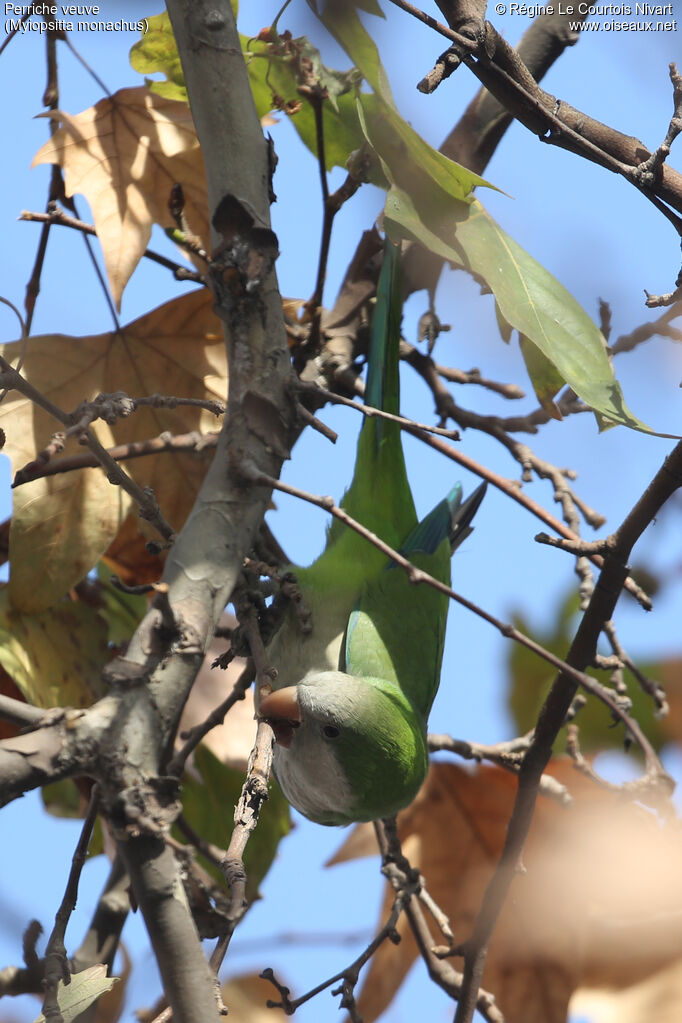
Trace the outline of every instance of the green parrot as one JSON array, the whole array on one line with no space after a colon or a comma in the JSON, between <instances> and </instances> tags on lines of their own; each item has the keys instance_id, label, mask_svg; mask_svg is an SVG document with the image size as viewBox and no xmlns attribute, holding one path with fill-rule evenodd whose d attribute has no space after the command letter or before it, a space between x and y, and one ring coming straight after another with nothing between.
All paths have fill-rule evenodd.
<instances>
[{"instance_id":1,"label":"green parrot","mask_svg":"<svg viewBox=\"0 0 682 1023\"><path fill-rule=\"evenodd\" d=\"M293 568L304 600L312 613L312 630L304 635L292 608L267 648L269 662L279 671L272 693L260 699L258 715L271 723L277 740L273 765L276 777L289 802L310 820L330 826L389 817L410 803L425 778L428 766L427 717L438 688L449 598L427 585L411 585L405 572L365 538L335 519L329 530L325 550L309 568ZM483 498L484 484L462 503L459 484L419 523L405 469L399 424L377 417L367 417L360 432L353 479L341 503L346 512L425 571L449 585L451 553L471 531L470 523ZM397 415L399 409L399 349L401 310L400 253L387 239L378 286L369 357L366 403Z\"/></svg>"}]
</instances>

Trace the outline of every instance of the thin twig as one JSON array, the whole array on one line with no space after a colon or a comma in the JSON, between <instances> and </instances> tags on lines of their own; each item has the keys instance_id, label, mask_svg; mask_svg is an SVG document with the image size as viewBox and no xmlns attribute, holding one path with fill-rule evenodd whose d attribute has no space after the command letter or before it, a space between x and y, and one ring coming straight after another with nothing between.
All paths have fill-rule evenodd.
<instances>
[{"instance_id":1,"label":"thin twig","mask_svg":"<svg viewBox=\"0 0 682 1023\"><path fill-rule=\"evenodd\" d=\"M100 794L99 785L95 784L92 789L87 813L73 858L65 893L56 915L54 928L47 944L45 959L45 996L43 1004L43 1016L54 1023L63 1023L63 1019L59 1006L57 996L59 980L68 985L71 979L64 941L66 928L77 901L79 881L99 808Z\"/></svg>"},{"instance_id":2,"label":"thin twig","mask_svg":"<svg viewBox=\"0 0 682 1023\"><path fill-rule=\"evenodd\" d=\"M348 1010L351 1023L362 1023L356 1005L354 993L359 977L360 971L386 939L398 944L400 938L396 930L396 925L408 896L407 892L399 892L395 898L387 920L364 950L351 964L320 983L299 998L291 999L289 989L278 981L272 969L268 968L261 972L260 977L272 983L279 992L280 998L278 1002L268 999L267 1006L271 1008L280 1008L288 1015L292 1015L300 1006L341 980L341 987L331 992L334 996L341 993L342 997L339 1008Z\"/></svg>"},{"instance_id":3,"label":"thin twig","mask_svg":"<svg viewBox=\"0 0 682 1023\"><path fill-rule=\"evenodd\" d=\"M37 725L45 715L45 711L42 709L0 693L0 718L20 727L31 727Z\"/></svg>"},{"instance_id":4,"label":"thin twig","mask_svg":"<svg viewBox=\"0 0 682 1023\"><path fill-rule=\"evenodd\" d=\"M202 434L196 430L186 434L176 435L165 432L154 438L144 441L135 441L106 449L108 454L117 461L125 461L169 451L198 453L216 446L218 437L217 433ZM32 480L91 467L96 467L101 463L92 453L82 453L54 460L37 458L16 473L12 486L17 487Z\"/></svg>"},{"instance_id":5,"label":"thin twig","mask_svg":"<svg viewBox=\"0 0 682 1023\"><path fill-rule=\"evenodd\" d=\"M87 235L97 236L96 229L90 224L75 217L71 217L59 208L55 208L45 213L26 211L22 211L18 219L22 221L45 223L49 225L53 224L70 228ZM201 274L161 254L146 248L142 256L167 269L171 270L176 278L206 285L205 280Z\"/></svg>"},{"instance_id":6,"label":"thin twig","mask_svg":"<svg viewBox=\"0 0 682 1023\"><path fill-rule=\"evenodd\" d=\"M308 393L314 397L320 397L332 404L341 405L355 409L368 418L378 417L396 423L403 428L444 437L451 440L459 440L459 432L429 425L395 414L390 413L370 405L360 403L315 384L309 384L299 381L297 385L303 393Z\"/></svg>"},{"instance_id":7,"label":"thin twig","mask_svg":"<svg viewBox=\"0 0 682 1023\"><path fill-rule=\"evenodd\" d=\"M0 302L10 308L15 314L19 322L21 333L21 350L18 362L16 367L17 373L21 370L25 357L28 332L28 327L16 306L10 301L0 295ZM2 402L8 392L8 388L4 388L0 394L0 402Z\"/></svg>"},{"instance_id":8,"label":"thin twig","mask_svg":"<svg viewBox=\"0 0 682 1023\"><path fill-rule=\"evenodd\" d=\"M624 177L646 197L669 221L678 233L682 233L682 220L665 203L682 211L682 196L662 182L656 183L664 202L650 186L639 179L638 168L643 159L628 163L616 157L613 153L592 141L588 133L588 127L598 123L543 92L511 46L496 31L487 21L485 41L461 35L405 0L390 0L393 4L454 43L462 54L462 60L477 78L503 103L499 93L506 91L507 106L518 120L540 137L542 141L568 149ZM626 153L629 139L612 129L608 129L607 140L615 151L622 142ZM582 132L571 126L566 119L567 110L577 124L582 125Z\"/></svg>"},{"instance_id":9,"label":"thin twig","mask_svg":"<svg viewBox=\"0 0 682 1023\"><path fill-rule=\"evenodd\" d=\"M466 372L453 367L445 367L435 362L435 368L439 375L450 382L465 385L478 385L509 400L517 400L525 397L525 393L517 384L508 384L484 378L476 367Z\"/></svg>"},{"instance_id":10,"label":"thin twig","mask_svg":"<svg viewBox=\"0 0 682 1023\"><path fill-rule=\"evenodd\" d=\"M459 999L464 978L442 955L443 950L435 944L416 894L424 883L418 872L412 867L402 851L395 818L375 822L375 831L382 858L382 872L393 889L398 892L409 889L410 897L405 905L405 914L420 954L427 968L430 979L440 987L453 999ZM495 1004L494 996L483 990L479 990L476 1007L487 1023L504 1023L504 1016Z\"/></svg>"},{"instance_id":11,"label":"thin twig","mask_svg":"<svg viewBox=\"0 0 682 1023\"><path fill-rule=\"evenodd\" d=\"M439 438L428 436L418 433L414 433L421 441L488 482L529 511L546 524L568 539L580 542L580 536L548 512L538 503L524 493L516 482L506 479ZM623 586L648 612L652 609L652 601L632 577L628 575ZM603 565L603 558L599 555L591 555L589 560L600 569Z\"/></svg>"},{"instance_id":12,"label":"thin twig","mask_svg":"<svg viewBox=\"0 0 682 1023\"><path fill-rule=\"evenodd\" d=\"M327 271L327 265L334 219L346 201L352 197L360 186L361 182L349 174L343 183L335 193L323 197L323 222L321 236L317 275L313 294L306 304L306 308L310 311L312 318L310 333L308 342L314 352L317 348L319 341L323 294ZM320 161L322 179L325 183L326 189L326 171ZM321 162L324 158L324 152L321 158L318 150L318 158Z\"/></svg>"},{"instance_id":13,"label":"thin twig","mask_svg":"<svg viewBox=\"0 0 682 1023\"><path fill-rule=\"evenodd\" d=\"M261 809L268 796L268 787L272 766L275 737L272 728L267 722L259 720L255 742L249 758L245 780L234 816L234 829L221 868L230 889L230 904L226 913L227 925L211 955L210 964L216 975L221 965L236 927L248 908L246 893L247 875L244 867L243 854L250 837L257 825ZM252 604L242 608L237 600L235 606L238 617L247 637L256 674L256 685L258 692L270 691L273 678L259 630L257 612Z\"/></svg>"},{"instance_id":14,"label":"thin twig","mask_svg":"<svg viewBox=\"0 0 682 1023\"><path fill-rule=\"evenodd\" d=\"M248 662L229 694L207 717L204 721L181 734L184 744L174 755L167 767L167 774L179 777L184 770L187 759L207 734L214 728L222 724L226 715L234 705L245 698L246 691L253 681L255 670L252 663Z\"/></svg>"},{"instance_id":15,"label":"thin twig","mask_svg":"<svg viewBox=\"0 0 682 1023\"><path fill-rule=\"evenodd\" d=\"M518 775L525 754L530 746L533 733L529 731L527 735L492 745L479 744L457 739L445 734L428 734L428 747L430 752L446 751L459 756L466 760L472 760L478 763L484 760L491 762L512 773ZM542 774L540 786L540 793L552 799L565 806L572 804L572 798L568 789L549 774Z\"/></svg>"},{"instance_id":16,"label":"thin twig","mask_svg":"<svg viewBox=\"0 0 682 1023\"><path fill-rule=\"evenodd\" d=\"M106 473L109 481L119 486L129 494L138 505L141 517L150 522L167 542L173 542L175 533L170 524L166 521L150 488L141 488L120 466L97 439L88 426L80 422L74 423L74 418L81 410L69 414L60 409L11 366L4 358L0 357L0 384L17 390L42 408L66 427L68 432L74 428L79 431L79 441L88 447Z\"/></svg>"}]
</instances>

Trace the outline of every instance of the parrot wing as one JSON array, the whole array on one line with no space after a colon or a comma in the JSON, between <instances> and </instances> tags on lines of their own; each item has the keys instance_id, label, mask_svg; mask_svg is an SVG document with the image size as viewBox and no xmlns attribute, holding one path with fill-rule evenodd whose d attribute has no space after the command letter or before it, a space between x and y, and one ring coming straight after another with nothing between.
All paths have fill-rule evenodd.
<instances>
[{"instance_id":1,"label":"parrot wing","mask_svg":"<svg viewBox=\"0 0 682 1023\"><path fill-rule=\"evenodd\" d=\"M426 584L416 586L410 582L406 573L392 561L388 561L381 573L366 583L359 600L349 617L345 640L342 669L354 676L382 678L396 682L414 709L425 723L439 684L449 598ZM448 495L411 531L400 550L414 564L449 586L451 553L471 531L470 524L484 496L485 483L475 490L465 502L461 502L461 487L458 483Z\"/></svg>"}]
</instances>

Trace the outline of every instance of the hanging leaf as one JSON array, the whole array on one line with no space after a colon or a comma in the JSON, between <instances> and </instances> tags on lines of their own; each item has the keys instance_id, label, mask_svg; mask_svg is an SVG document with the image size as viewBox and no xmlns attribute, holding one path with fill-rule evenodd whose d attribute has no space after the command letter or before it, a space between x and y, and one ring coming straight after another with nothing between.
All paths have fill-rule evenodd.
<instances>
[{"instance_id":1,"label":"hanging leaf","mask_svg":"<svg viewBox=\"0 0 682 1023\"><path fill-rule=\"evenodd\" d=\"M507 1023L565 1023L570 996L577 987L606 985L624 988L678 959L682 928L682 883L678 866L682 848L677 820L665 827L641 807L595 785L565 760L553 762L549 772L570 790L574 802L567 808L543 796L538 801L523 859L525 873L516 876L494 932L481 985L493 993ZM516 778L498 767L484 767L472 772L451 764L433 763L426 782L413 804L398 816L398 830L406 857L424 877L428 892L449 919L456 945L467 939L502 849L517 787ZM386 1010L419 953L404 913L397 924L401 943L384 942L372 958L358 1001L359 1016L371 1023ZM370 826L359 826L333 860L337 863L366 852L368 841L375 843ZM387 885L380 920L385 921L396 893Z\"/></svg>"},{"instance_id":2,"label":"hanging leaf","mask_svg":"<svg viewBox=\"0 0 682 1023\"><path fill-rule=\"evenodd\" d=\"M123 290L148 245L154 222L165 228L176 227L167 205L171 191L176 182L183 184L184 210L190 230L208 245L209 233L206 184L203 161L188 105L155 94L144 87L120 90L77 115L54 111L47 115L62 125L35 155L32 165L57 164L63 169L66 195L83 194L90 204L113 298L119 308Z\"/></svg>"},{"instance_id":3,"label":"hanging leaf","mask_svg":"<svg viewBox=\"0 0 682 1023\"><path fill-rule=\"evenodd\" d=\"M609 420L648 433L654 432L634 415L627 406L607 355L603 337L593 321L564 287L500 228L479 203L450 202L435 221L425 218L410 194L393 184L387 195L384 217L386 229L394 240L408 239L419 243L451 263L482 277L491 289L503 318L516 329L552 363L559 375L589 406Z\"/></svg>"},{"instance_id":4,"label":"hanging leaf","mask_svg":"<svg viewBox=\"0 0 682 1023\"><path fill-rule=\"evenodd\" d=\"M117 331L84 338L50 335L29 339L22 374L60 409L71 413L84 400L123 389L133 397L150 396L162 390L170 396L224 400L227 388L226 354L219 322L212 309L212 296L200 289L168 302ZM129 497L110 484L101 468L90 468L36 480L14 489L14 512L10 533L10 591L15 608L34 612L50 606L93 568L116 535L132 504ZM141 487L151 487L166 519L179 530L193 503L213 453L210 449L196 453L161 453L128 461L125 467ZM191 406L156 408L148 406L110 426L98 419L91 428L105 447L153 439L165 431L171 434L215 431L220 421L209 411ZM0 406L0 420L8 439L4 450L16 471L34 459L61 425L17 391L11 392ZM4 358L12 362L24 350L18 341L1 347ZM73 438L65 450L66 454L84 451Z\"/></svg>"}]
</instances>

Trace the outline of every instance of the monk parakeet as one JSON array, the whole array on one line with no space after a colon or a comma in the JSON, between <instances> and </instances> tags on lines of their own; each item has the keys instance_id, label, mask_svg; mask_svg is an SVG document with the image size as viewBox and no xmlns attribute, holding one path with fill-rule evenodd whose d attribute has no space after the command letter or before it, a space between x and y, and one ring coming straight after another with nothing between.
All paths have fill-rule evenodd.
<instances>
[{"instance_id":1,"label":"monk parakeet","mask_svg":"<svg viewBox=\"0 0 682 1023\"><path fill-rule=\"evenodd\" d=\"M290 803L311 820L328 826L373 820L395 814L412 800L427 774L428 759L426 739L427 717L438 687L449 599L428 585L411 585L405 572L359 534L334 519L324 551L309 568L294 568L302 596L312 613L312 630L304 635L292 610L268 647L268 660L278 673L274 691L260 700L259 716L272 724L276 738L274 772ZM360 433L353 479L341 503L346 512L437 579L450 583L450 553L471 532L470 523L484 495L482 485L462 504L459 484L419 523L406 473L399 424L376 417L365 419ZM399 408L399 351L401 306L399 250L387 240L378 286L369 357L366 399L368 404L396 414Z\"/></svg>"}]
</instances>

